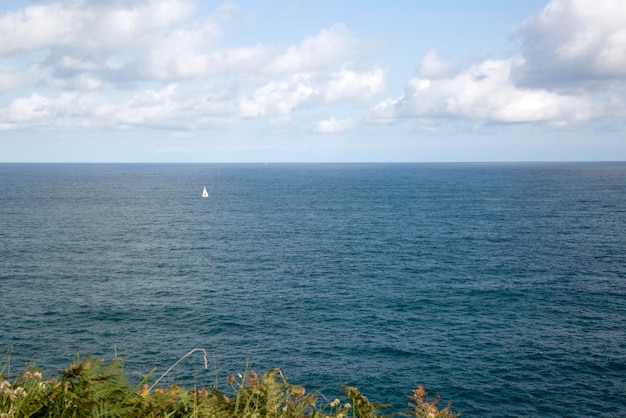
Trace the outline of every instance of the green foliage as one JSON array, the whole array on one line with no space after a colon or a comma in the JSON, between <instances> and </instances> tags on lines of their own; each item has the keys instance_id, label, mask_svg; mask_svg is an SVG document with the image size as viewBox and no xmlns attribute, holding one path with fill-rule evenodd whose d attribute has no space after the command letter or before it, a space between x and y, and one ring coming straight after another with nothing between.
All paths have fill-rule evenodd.
<instances>
[{"instance_id":1,"label":"green foliage","mask_svg":"<svg viewBox=\"0 0 626 418\"><path fill-rule=\"evenodd\" d=\"M378 412L382 409L388 408L388 406L376 404L371 402L354 387L345 386L344 390L351 402L353 416L357 418L367 418L379 416Z\"/></svg>"},{"instance_id":2,"label":"green foliage","mask_svg":"<svg viewBox=\"0 0 626 418\"><path fill-rule=\"evenodd\" d=\"M224 396L224 401L230 416L255 417L299 417L310 415L317 410L317 397L313 395L307 395L305 389L301 386L288 383L279 369L270 369L260 377L253 371L247 372L238 379L232 375L228 376L227 380L235 394L232 399Z\"/></svg>"},{"instance_id":3,"label":"green foliage","mask_svg":"<svg viewBox=\"0 0 626 418\"><path fill-rule=\"evenodd\" d=\"M228 395L217 388L190 389L177 385L160 388L154 387L180 360L166 371L152 386L147 386L153 372L149 373L135 388L131 387L124 372L122 359L114 359L107 364L102 359L89 356L83 360L79 357L57 377L45 381L40 369L30 367L10 382L10 370L8 358L0 363L0 404L0 418L80 418L84 417L113 418L188 418L202 417L221 418L241 417L250 418L349 418L386 417L380 412L387 407L371 402L354 387L343 387L348 402L337 399L327 403L320 394L308 393L302 386L290 384L279 369L271 369L259 376L253 371L248 371L243 375L226 377L230 388ZM453 418L459 416L450 412L450 405L440 411L437 407L439 398L429 401L423 387L419 386L409 398L411 409L401 415L423 418ZM188 353L184 358L196 351L204 351L206 367L206 351L197 348Z\"/></svg>"}]
</instances>

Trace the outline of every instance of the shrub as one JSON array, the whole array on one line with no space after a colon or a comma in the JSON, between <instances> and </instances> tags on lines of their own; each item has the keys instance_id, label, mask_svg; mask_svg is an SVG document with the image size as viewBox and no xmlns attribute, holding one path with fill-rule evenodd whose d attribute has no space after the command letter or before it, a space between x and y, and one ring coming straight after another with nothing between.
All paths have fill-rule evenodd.
<instances>
[{"instance_id":1,"label":"shrub","mask_svg":"<svg viewBox=\"0 0 626 418\"><path fill-rule=\"evenodd\" d=\"M232 393L226 394L216 387L197 389L190 389L175 384L164 388L155 387L163 377L185 358L197 351L203 351L206 366L206 352L201 349L194 349L181 358L149 387L148 383L154 369L136 386L131 388L123 368L123 361L117 358L106 364L103 359L90 355L83 359L79 357L57 377L45 381L41 370L31 366L11 382L4 376L9 360L0 371L0 418L44 417L51 418L70 417L171 418L182 417L244 417L309 418L386 417L380 413L386 406L372 403L354 387L343 387L347 399L343 403L338 399L328 402L319 394L308 394L303 386L290 384L279 369L271 369L259 376L253 371L247 371L242 375L226 377ZM443 409L438 409L439 396L429 401L425 389L420 385L409 398L409 410L401 415L422 418L451 418L459 416L450 411L450 405Z\"/></svg>"}]
</instances>

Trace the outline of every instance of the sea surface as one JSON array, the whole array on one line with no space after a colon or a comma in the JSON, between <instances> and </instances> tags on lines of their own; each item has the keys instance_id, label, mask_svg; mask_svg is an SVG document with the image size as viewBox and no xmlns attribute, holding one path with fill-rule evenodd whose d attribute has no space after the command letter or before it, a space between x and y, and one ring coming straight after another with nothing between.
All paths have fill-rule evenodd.
<instances>
[{"instance_id":1,"label":"sea surface","mask_svg":"<svg viewBox=\"0 0 626 418\"><path fill-rule=\"evenodd\" d=\"M202 347L209 353L209 370L205 370L200 352L187 357L167 377L178 381L225 387L224 375L278 367L289 380L333 399L341 393L341 385L357 386L370 400L404 410L411 390L421 384L464 417L626 417L626 163L487 163L465 164L0 164L0 353L12 351L11 366L15 372L32 360L49 374L66 368L77 356L91 352L106 359L124 356L127 372L138 379L155 367L157 377L193 348ZM206 185L210 198L199 196Z\"/></svg>"}]
</instances>

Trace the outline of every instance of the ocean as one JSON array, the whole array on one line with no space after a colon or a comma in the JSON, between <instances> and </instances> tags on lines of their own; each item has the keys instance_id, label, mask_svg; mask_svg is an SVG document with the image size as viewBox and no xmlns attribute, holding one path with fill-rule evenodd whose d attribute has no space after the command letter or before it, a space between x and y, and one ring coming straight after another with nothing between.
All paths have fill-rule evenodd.
<instances>
[{"instance_id":1,"label":"ocean","mask_svg":"<svg viewBox=\"0 0 626 418\"><path fill-rule=\"evenodd\" d=\"M334 400L343 385L357 386L370 400L404 410L411 390L421 384L464 417L626 417L626 163L330 164L0 164L0 350L10 354L13 371L32 361L49 374L66 368L79 352L109 358L124 356L126 372L137 379L156 366L156 377L196 346L208 350L211 365L205 371L200 353L188 357L167 376L172 380L205 386L225 384L224 375L279 367L287 379ZM211 196L200 197L204 185Z\"/></svg>"}]
</instances>

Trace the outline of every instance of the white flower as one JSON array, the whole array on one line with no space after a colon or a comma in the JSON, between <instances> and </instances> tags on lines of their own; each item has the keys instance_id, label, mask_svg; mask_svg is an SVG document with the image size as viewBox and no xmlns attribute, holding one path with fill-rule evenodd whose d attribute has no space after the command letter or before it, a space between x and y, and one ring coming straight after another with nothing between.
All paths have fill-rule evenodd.
<instances>
[{"instance_id":1,"label":"white flower","mask_svg":"<svg viewBox=\"0 0 626 418\"><path fill-rule=\"evenodd\" d=\"M27 394L26 390L22 387L17 387L14 391L15 396L20 397L26 397L27 395Z\"/></svg>"}]
</instances>

